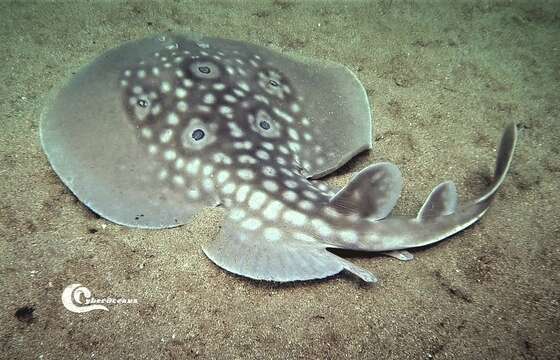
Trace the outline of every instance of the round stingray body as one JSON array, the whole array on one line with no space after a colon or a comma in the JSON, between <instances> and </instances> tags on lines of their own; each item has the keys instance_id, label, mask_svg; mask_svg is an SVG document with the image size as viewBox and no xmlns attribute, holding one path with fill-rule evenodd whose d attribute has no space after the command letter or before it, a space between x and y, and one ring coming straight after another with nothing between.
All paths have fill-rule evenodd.
<instances>
[{"instance_id":1,"label":"round stingray body","mask_svg":"<svg viewBox=\"0 0 560 360\"><path fill-rule=\"evenodd\" d=\"M166 35L130 42L106 52L84 67L59 90L46 107L42 115L40 131L42 145L53 168L65 184L84 204L103 217L120 224L150 228L170 227L185 223L203 207L219 204L220 199L214 179L215 169L232 156L236 144L245 141L274 143L277 148L286 149L286 156L300 163L305 176L316 178L332 172L357 153L371 147L372 121L368 100L362 85L348 69L340 65L286 56L269 49L237 41L188 35Z\"/></svg>"}]
</instances>

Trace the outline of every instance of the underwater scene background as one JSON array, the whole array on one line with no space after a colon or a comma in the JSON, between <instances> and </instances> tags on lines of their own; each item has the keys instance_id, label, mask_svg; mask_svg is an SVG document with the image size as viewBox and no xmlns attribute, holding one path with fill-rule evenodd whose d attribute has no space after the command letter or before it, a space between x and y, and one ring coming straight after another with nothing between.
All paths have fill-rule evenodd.
<instances>
[{"instance_id":1,"label":"underwater scene background","mask_svg":"<svg viewBox=\"0 0 560 360\"><path fill-rule=\"evenodd\" d=\"M0 5L0 282L0 352L4 358L370 358L392 359L445 358L502 358L525 359L552 358L560 352L559 286L560 262L559 238L560 106L560 4L555 1L272 1L3 1ZM204 208L188 225L166 230L134 229L110 223L89 210L62 183L50 167L39 140L39 118L54 91L83 66L107 50L129 41L168 32L191 32L247 42L288 54L341 63L355 73L365 88L373 114L373 150L362 153L325 179L333 187L345 186L353 173L375 162L390 161L399 167L404 179L403 191L394 213L414 216L433 187L446 179L455 181L461 202L480 194L491 180L497 139L507 123L516 122L520 136L510 172L490 209L479 223L440 243L413 251L415 260L407 262L369 253L336 252L380 277L381 281L368 287L348 274L313 282L279 284L249 280L223 271L206 258L201 248L216 238L224 218L223 208ZM60 299L67 286L80 283L98 298L136 299L127 303L107 304L108 311L72 312Z\"/></svg>"}]
</instances>

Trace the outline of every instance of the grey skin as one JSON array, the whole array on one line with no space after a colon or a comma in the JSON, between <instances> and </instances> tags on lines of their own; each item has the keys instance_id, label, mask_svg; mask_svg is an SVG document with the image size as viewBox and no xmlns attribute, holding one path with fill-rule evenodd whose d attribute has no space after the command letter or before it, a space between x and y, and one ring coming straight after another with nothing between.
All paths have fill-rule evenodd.
<instances>
[{"instance_id":1,"label":"grey skin","mask_svg":"<svg viewBox=\"0 0 560 360\"><path fill-rule=\"evenodd\" d=\"M452 182L445 182L436 187L429 196L416 217L387 216L397 198L393 195L394 201L388 201L389 206L378 206L374 203L370 203L372 211L367 219L356 209L348 208L351 204L348 200L343 207L346 214L333 218L326 215L323 219L329 228L337 230L327 233L320 234L321 228L310 226L305 229L314 239L321 239L316 243L305 247L307 253L304 261L313 263L315 267L324 273L331 272L336 273L344 269L367 282L377 282L376 277L369 272L325 250L331 248L381 252L402 260L410 260L414 257L408 252L403 250L432 244L442 240L468 227L481 218L487 210L498 189L503 182L511 163L517 135L515 124L510 124L504 131L499 147L493 183L485 193L477 199L458 207L456 190ZM219 265L232 272L257 278L262 274L255 267L244 251L266 250L255 244L247 244L240 240L231 243L233 229L225 228L217 242L221 247L205 247L206 254ZM360 189L367 191L375 188L379 180L371 182L365 181L376 177L372 173L395 173L396 168L393 164L384 163L371 166L358 174L349 184L326 203L323 199L324 207L341 213L340 196L349 188L354 191L353 182L362 183ZM289 251L297 245L282 249L289 254L277 254L278 257L303 256ZM235 262L221 255L233 252L239 253ZM271 280L284 281L291 271L286 271ZM343 232L351 229L357 236L351 237ZM312 269L305 274L311 277L317 274ZM244 250L234 250L229 246L240 246ZM358 203L363 205L364 197L357 197L363 200ZM386 177L396 180L395 175ZM400 189L399 185L392 190Z\"/></svg>"},{"instance_id":2,"label":"grey skin","mask_svg":"<svg viewBox=\"0 0 560 360\"><path fill-rule=\"evenodd\" d=\"M226 209L226 219L216 240L203 245L204 253L217 265L233 273L256 279L284 282L324 278L345 270L368 282L376 282L375 275L326 250L336 248L381 252L406 261L413 256L404 250L437 242L471 225L483 215L504 178L510 164L516 139L515 125L506 127L499 150L494 184L481 198L458 207L454 184L446 182L436 187L417 216L411 219L389 216L400 195L402 182L398 168L389 162L372 165L358 173L347 186L335 193L317 179L337 169L356 154L371 147L372 125L371 111L364 88L355 76L345 67L327 62L288 57L268 49L237 41L203 37L190 34L150 38L128 43L107 52L85 67L56 93L43 113L40 130L42 145L55 172L83 203L105 218L123 225L146 228L168 228L186 223L204 207L220 205Z\"/></svg>"}]
</instances>

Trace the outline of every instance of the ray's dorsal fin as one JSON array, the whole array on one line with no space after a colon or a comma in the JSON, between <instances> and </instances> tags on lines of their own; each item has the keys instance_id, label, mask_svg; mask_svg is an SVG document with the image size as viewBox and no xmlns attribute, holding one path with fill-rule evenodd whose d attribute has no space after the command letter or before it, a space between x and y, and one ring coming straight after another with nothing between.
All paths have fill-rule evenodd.
<instances>
[{"instance_id":1,"label":"ray's dorsal fin","mask_svg":"<svg viewBox=\"0 0 560 360\"><path fill-rule=\"evenodd\" d=\"M417 219L420 220L442 216L450 215L456 211L458 200L455 184L450 181L446 181L435 187L428 197L418 214Z\"/></svg>"},{"instance_id":2,"label":"ray's dorsal fin","mask_svg":"<svg viewBox=\"0 0 560 360\"><path fill-rule=\"evenodd\" d=\"M342 189L330 200L330 204L342 213L347 214L357 213L362 217L372 220L377 220L385 218L393 209L400 195L402 187L402 179L400 171L394 164L388 163L379 163L368 167L356 174L348 184Z\"/></svg>"}]
</instances>

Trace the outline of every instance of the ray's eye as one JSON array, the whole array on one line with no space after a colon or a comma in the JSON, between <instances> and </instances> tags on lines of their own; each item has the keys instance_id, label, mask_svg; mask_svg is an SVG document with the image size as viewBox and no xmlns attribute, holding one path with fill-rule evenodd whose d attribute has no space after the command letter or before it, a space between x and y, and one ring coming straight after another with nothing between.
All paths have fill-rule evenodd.
<instances>
[{"instance_id":1,"label":"ray's eye","mask_svg":"<svg viewBox=\"0 0 560 360\"><path fill-rule=\"evenodd\" d=\"M205 136L205 134L203 130L199 129L195 129L192 134L192 138L196 141L198 141L202 140Z\"/></svg>"},{"instance_id":2,"label":"ray's eye","mask_svg":"<svg viewBox=\"0 0 560 360\"><path fill-rule=\"evenodd\" d=\"M275 80L271 80L273 79L269 80L269 85L275 87L279 86L279 83Z\"/></svg>"},{"instance_id":3,"label":"ray's eye","mask_svg":"<svg viewBox=\"0 0 560 360\"><path fill-rule=\"evenodd\" d=\"M198 69L201 73L205 74L209 74L211 71L209 67L207 66L199 66Z\"/></svg>"},{"instance_id":4,"label":"ray's eye","mask_svg":"<svg viewBox=\"0 0 560 360\"><path fill-rule=\"evenodd\" d=\"M259 126L263 129L265 130L269 130L270 128L271 127L269 122L264 120L263 120L259 122Z\"/></svg>"}]
</instances>

